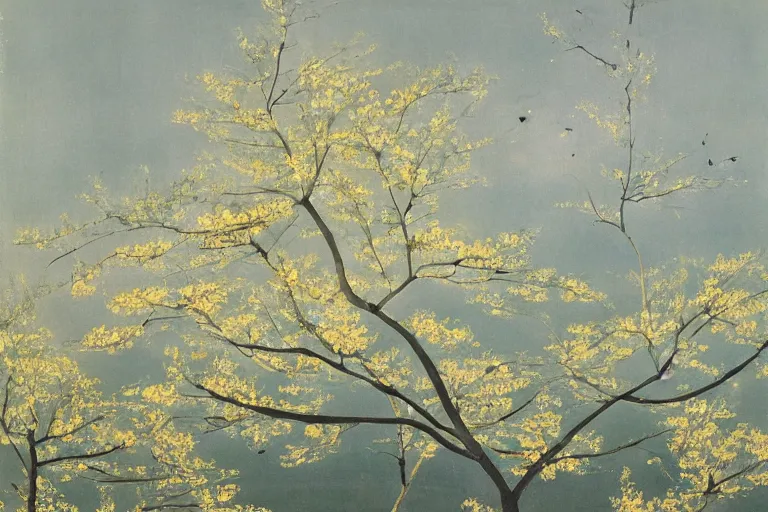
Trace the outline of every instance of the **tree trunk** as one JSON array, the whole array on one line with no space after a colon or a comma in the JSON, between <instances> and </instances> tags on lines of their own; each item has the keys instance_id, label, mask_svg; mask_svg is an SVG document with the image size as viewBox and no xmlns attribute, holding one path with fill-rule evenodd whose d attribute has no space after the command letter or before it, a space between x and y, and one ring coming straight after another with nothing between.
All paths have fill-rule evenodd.
<instances>
[{"instance_id":1,"label":"tree trunk","mask_svg":"<svg viewBox=\"0 0 768 512\"><path fill-rule=\"evenodd\" d=\"M36 510L37 487L38 467L38 460L34 435L35 431L30 429L27 432L27 440L30 459L30 464L28 472L28 483L27 512L35 512Z\"/></svg>"},{"instance_id":2,"label":"tree trunk","mask_svg":"<svg viewBox=\"0 0 768 512\"><path fill-rule=\"evenodd\" d=\"M479 454L479 458L478 462L485 472L491 479L499 492L502 508L502 512L519 512L519 495L515 494L509 486L501 472L483 450L481 446L472 438L470 445L471 449L475 450Z\"/></svg>"},{"instance_id":3,"label":"tree trunk","mask_svg":"<svg viewBox=\"0 0 768 512\"><path fill-rule=\"evenodd\" d=\"M519 512L520 510L518 502L518 497L511 492L507 491L501 493L502 512Z\"/></svg>"}]
</instances>

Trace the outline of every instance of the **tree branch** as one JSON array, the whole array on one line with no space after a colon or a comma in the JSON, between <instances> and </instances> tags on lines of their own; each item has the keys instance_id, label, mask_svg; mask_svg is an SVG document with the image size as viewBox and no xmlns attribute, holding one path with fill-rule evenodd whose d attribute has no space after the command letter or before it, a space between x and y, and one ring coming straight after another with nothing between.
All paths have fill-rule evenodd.
<instances>
[{"instance_id":1,"label":"tree branch","mask_svg":"<svg viewBox=\"0 0 768 512\"><path fill-rule=\"evenodd\" d=\"M654 405L681 402L692 399L717 387L737 375L752 362L759 357L762 352L768 347L768 341L765 341L756 351L755 353L740 364L733 368L711 383L700 388L684 394L673 397L656 399L636 397L631 394L624 396L622 395L621 400L633 403L648 405Z\"/></svg>"},{"instance_id":2,"label":"tree branch","mask_svg":"<svg viewBox=\"0 0 768 512\"><path fill-rule=\"evenodd\" d=\"M338 371L363 381L367 383L376 389L386 394L399 399L406 403L438 429L442 430L451 435L456 436L455 430L442 424L430 413L420 405L413 400L404 395L394 387L386 385L360 373L356 372L342 364L312 350L302 347L290 347L282 348L268 347L256 344L246 344L238 343L232 340L227 341L237 347L271 353L287 353L291 354L302 355L319 360Z\"/></svg>"},{"instance_id":3,"label":"tree branch","mask_svg":"<svg viewBox=\"0 0 768 512\"><path fill-rule=\"evenodd\" d=\"M663 404L684 401L702 394L720 385L739 373L760 355L768 346L767 339L756 352L746 360L732 369L714 382L697 390L676 397L665 399L647 399L634 397L634 393L641 390L660 379L666 370L672 365L672 361L677 351L674 351L660 368L659 372L648 378L639 384L621 394L613 397L568 431L561 440L550 448L533 464L529 468L513 490L513 494L519 497L537 474L570 443L573 438L584 428L614 405L620 401L644 404ZM678 329L677 336L682 329Z\"/></svg>"},{"instance_id":4,"label":"tree branch","mask_svg":"<svg viewBox=\"0 0 768 512\"><path fill-rule=\"evenodd\" d=\"M555 464L559 461L567 459L588 459L601 457L611 455L628 448L636 446L647 440L658 437L675 429L667 429L645 436L637 440L627 443L606 451L590 454L575 454L552 458L548 465Z\"/></svg>"},{"instance_id":5,"label":"tree branch","mask_svg":"<svg viewBox=\"0 0 768 512\"><path fill-rule=\"evenodd\" d=\"M35 441L37 445L41 444L49 440L62 438L69 435L73 435L78 432L87 427L106 418L102 415L99 415L94 418L71 430L65 433L54 435L47 434L43 437Z\"/></svg>"},{"instance_id":6,"label":"tree branch","mask_svg":"<svg viewBox=\"0 0 768 512\"><path fill-rule=\"evenodd\" d=\"M96 458L107 455L114 452L125 448L127 446L123 443L109 448L101 451L88 454L83 454L57 457L40 461L38 464L40 467L70 460L83 460Z\"/></svg>"},{"instance_id":7,"label":"tree branch","mask_svg":"<svg viewBox=\"0 0 768 512\"><path fill-rule=\"evenodd\" d=\"M470 459L475 460L475 456L465 449L454 444L440 434L437 430L422 422L408 418L391 417L345 416L299 413L250 404L241 401L218 393L200 384L187 379L193 387L208 394L208 398L240 407L271 418L288 420L311 424L331 424L335 425L348 424L408 425L428 434L437 442L451 451Z\"/></svg>"},{"instance_id":8,"label":"tree branch","mask_svg":"<svg viewBox=\"0 0 768 512\"><path fill-rule=\"evenodd\" d=\"M611 68L612 70L616 71L618 66L615 64L611 63L600 57L592 53L583 46L581 45L577 45L573 47L565 50L565 51L569 51L579 49L583 51L604 65Z\"/></svg>"},{"instance_id":9,"label":"tree branch","mask_svg":"<svg viewBox=\"0 0 768 512\"><path fill-rule=\"evenodd\" d=\"M538 390L532 397L520 406L507 413L500 417L498 419L488 423L475 425L471 425L472 428L484 428L492 426L502 422L510 418L518 413L524 409L535 400L537 396L542 392Z\"/></svg>"},{"instance_id":10,"label":"tree branch","mask_svg":"<svg viewBox=\"0 0 768 512\"><path fill-rule=\"evenodd\" d=\"M2 410L0 413L0 427L2 427L3 432L8 439L16 455L26 472L29 472L29 468L18 447L11 436L12 433L7 423L6 417L9 398L9 388L12 378L9 374L5 384L5 390Z\"/></svg>"}]
</instances>

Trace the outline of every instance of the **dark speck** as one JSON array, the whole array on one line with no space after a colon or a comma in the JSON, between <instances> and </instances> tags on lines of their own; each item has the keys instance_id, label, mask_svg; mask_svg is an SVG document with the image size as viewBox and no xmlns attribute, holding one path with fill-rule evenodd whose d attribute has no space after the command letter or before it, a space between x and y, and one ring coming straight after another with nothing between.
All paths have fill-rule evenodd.
<instances>
[{"instance_id":1,"label":"dark speck","mask_svg":"<svg viewBox=\"0 0 768 512\"><path fill-rule=\"evenodd\" d=\"M733 162L736 162L738 158L738 157L733 156L735 157L731 157L727 159Z\"/></svg>"},{"instance_id":2,"label":"dark speck","mask_svg":"<svg viewBox=\"0 0 768 512\"><path fill-rule=\"evenodd\" d=\"M263 454L267 451L265 449L262 449L258 450L257 454Z\"/></svg>"},{"instance_id":3,"label":"dark speck","mask_svg":"<svg viewBox=\"0 0 768 512\"><path fill-rule=\"evenodd\" d=\"M575 153L574 153L570 156L575 157Z\"/></svg>"},{"instance_id":4,"label":"dark speck","mask_svg":"<svg viewBox=\"0 0 768 512\"><path fill-rule=\"evenodd\" d=\"M527 119L527 117L525 116L521 116L518 118L521 123L525 122Z\"/></svg>"},{"instance_id":5,"label":"dark speck","mask_svg":"<svg viewBox=\"0 0 768 512\"><path fill-rule=\"evenodd\" d=\"M572 132L573 130L572 128L566 127L565 130L569 132Z\"/></svg>"},{"instance_id":6,"label":"dark speck","mask_svg":"<svg viewBox=\"0 0 768 512\"><path fill-rule=\"evenodd\" d=\"M710 158L708 161L708 165L711 166L713 166L714 165L712 160Z\"/></svg>"}]
</instances>

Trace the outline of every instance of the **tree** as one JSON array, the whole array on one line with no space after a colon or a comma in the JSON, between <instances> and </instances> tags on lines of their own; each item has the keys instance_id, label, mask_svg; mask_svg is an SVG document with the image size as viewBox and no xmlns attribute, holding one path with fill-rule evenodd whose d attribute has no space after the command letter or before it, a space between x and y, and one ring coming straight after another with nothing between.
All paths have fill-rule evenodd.
<instances>
[{"instance_id":1,"label":"tree","mask_svg":"<svg viewBox=\"0 0 768 512\"><path fill-rule=\"evenodd\" d=\"M14 293L8 291L2 309L2 330L0 334L1 374L3 378L0 413L0 444L10 446L20 470L19 479L13 478L9 484L26 506L19 509L29 512L48 510L76 510L57 489L56 482L69 482L74 475L88 469L88 464L111 456L136 444L133 432L117 428L109 421L114 412L113 404L103 401L96 387L97 381L82 374L74 360L52 350L50 346L50 332L44 329L34 329L31 325L34 319L34 296L26 294L18 302L14 301Z\"/></svg>"},{"instance_id":2,"label":"tree","mask_svg":"<svg viewBox=\"0 0 768 512\"><path fill-rule=\"evenodd\" d=\"M653 60L620 38L613 61L572 40L543 16L544 32L600 64L619 85L623 100L616 113L587 101L578 107L608 133L626 155L626 168L604 172L620 195L618 203L604 205L592 199L560 204L585 211L628 243L638 259L632 278L640 296L633 308L611 309L604 296L579 278L534 265L529 254L537 233L523 229L473 241L461 229L445 227L440 203L482 181L471 173L470 156L491 141L469 138L458 129L463 119L484 96L490 79L479 68L464 74L451 64L421 70L398 63L381 70L358 63L369 51L352 55L353 42L322 57L298 58L292 33L306 20L288 1L263 0L272 22L255 39L239 38L250 71L226 76L207 72L198 77L211 98L174 114L174 121L204 132L219 147L164 191L115 201L99 181L85 199L102 212L93 222L66 223L51 233L23 229L17 242L64 251L56 260L96 245L103 255L93 263L77 262L72 280L72 296L89 296L109 269L134 266L149 285L115 293L107 305L116 314L138 319L127 325L95 327L82 341L85 348L118 353L157 328L171 327L185 343L169 345L167 382L141 391L148 398L167 407L196 411L203 404L202 429L239 433L257 450L276 437L291 436L282 459L287 467L314 462L334 452L344 434L360 425L388 427L401 489L394 508L400 507L421 464L441 448L477 464L495 485L503 511L520 511L523 494L535 479L551 480L563 472L583 474L592 462L665 436L670 454L649 461L677 482L665 495L646 499L624 470L616 510L703 510L713 501L734 497L768 481L766 434L737 418L721 397L706 397L752 365L768 345L763 328L768 275L757 253L719 257L709 264L689 258L669 266L648 266L631 232L630 208L696 190L722 186L727 180L698 173L677 176L683 158L637 154L633 114L653 76ZM468 326L438 314L439 301L402 314L397 302L432 282L465 293L469 303L510 322L520 313L535 314L546 328L540 353L498 353L477 340ZM623 403L660 416L662 425L613 445L605 445L597 422ZM388 401L378 414L357 413L334 400L326 386L341 381ZM589 320L558 326L544 315L543 305L555 293L563 303L596 303ZM711 344L724 342L745 346L741 361L727 367ZM674 394L655 385L673 377L683 385ZM491 510L472 497L463 504L468 511ZM388 94L379 91L396 79L403 82ZM303 425L303 439L296 442L295 425Z\"/></svg>"},{"instance_id":3,"label":"tree","mask_svg":"<svg viewBox=\"0 0 768 512\"><path fill-rule=\"evenodd\" d=\"M139 498L134 510L143 511L188 507L203 510L257 512L257 508L225 505L237 494L238 486L227 481L236 476L236 472L216 469L212 463L195 456L192 435L174 430L169 409L162 408L161 386L145 386L138 394L138 388L125 388L121 397L104 397L98 388L99 381L84 374L76 361L62 350L54 348L50 330L35 327L35 303L39 293L30 291L17 292L12 286L6 290L0 313L0 343L2 390L0 397L0 445L9 446L18 467L18 478L13 476L1 493L15 496L23 505L15 510L29 512L58 511L77 511L80 507L68 500L61 486L76 480L93 483L101 494L100 512L115 511L115 502L111 492L117 485L135 486ZM143 448L147 453L143 454L136 448Z\"/></svg>"}]
</instances>

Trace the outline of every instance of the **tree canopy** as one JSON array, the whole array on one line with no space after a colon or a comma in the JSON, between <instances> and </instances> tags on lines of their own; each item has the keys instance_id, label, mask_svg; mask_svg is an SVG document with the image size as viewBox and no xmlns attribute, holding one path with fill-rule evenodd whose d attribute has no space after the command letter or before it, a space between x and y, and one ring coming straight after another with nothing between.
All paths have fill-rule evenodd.
<instances>
[{"instance_id":1,"label":"tree canopy","mask_svg":"<svg viewBox=\"0 0 768 512\"><path fill-rule=\"evenodd\" d=\"M393 479L400 487L391 510L399 510L423 465L440 452L475 463L499 492L495 502L469 495L461 507L470 512L529 510L526 491L537 479L556 490L562 473L616 481L611 504L617 512L700 510L768 483L768 434L739 418L738 405L728 401L728 389L737 375L768 376L759 356L768 346L765 317L768 300L768 272L758 251L648 265L631 224L643 206L687 193L736 183L718 168L690 169L683 154L668 156L643 150L633 117L655 75L655 61L617 32L611 56L598 55L542 13L543 35L602 68L621 97L618 106L590 97L576 107L613 141L625 164L603 172L606 192L557 203L584 212L597 229L609 229L634 253L631 304L609 302L610 292L591 286L584 277L537 264L531 253L539 231L511 226L508 232L474 234L455 223L454 201L488 180L470 162L492 140L464 132L465 121L485 97L492 78L482 69L447 63L421 69L401 62L376 67L373 50L357 40L314 54L300 53L301 29L314 16L290 0L262 0L269 21L256 33L238 37L246 69L197 76L205 95L172 114L173 121L203 133L213 144L169 186L130 197L114 196L100 180L82 198L99 213L85 222L65 220L55 230L21 229L15 242L61 253L51 263L74 261L69 290L74 299L91 296L103 287L113 317L97 323L76 345L83 351L105 351L119 358L139 340L165 343L165 375L122 385L120 392L108 397L80 370L75 355L51 347L48 332L27 328L26 309L10 306L0 339L3 393L0 442L13 446L21 476L13 488L28 510L72 510L57 486L79 477L102 491L102 511L115 510L117 498L136 510L258 511L258 504L237 505L237 472L194 454L196 439L221 430L249 445L253 458L271 444L284 446L280 459L285 468L314 463L334 454L352 430L370 429L372 447L394 459ZM668 480L665 492L642 492L628 463L620 476L599 471L602 462L652 443L668 451L642 460ZM521 343L512 327L493 345L473 331L474 310L512 325L523 315L539 325L538 337ZM608 431L603 419L623 407L642 413L641 430L622 437ZM464 297L467 321L444 313L443 293ZM119 486L138 487L138 500L115 492ZM629 24L640 24L634 0L629 6ZM113 280L140 284L113 290ZM366 397L364 406L349 398L353 391Z\"/></svg>"}]
</instances>

